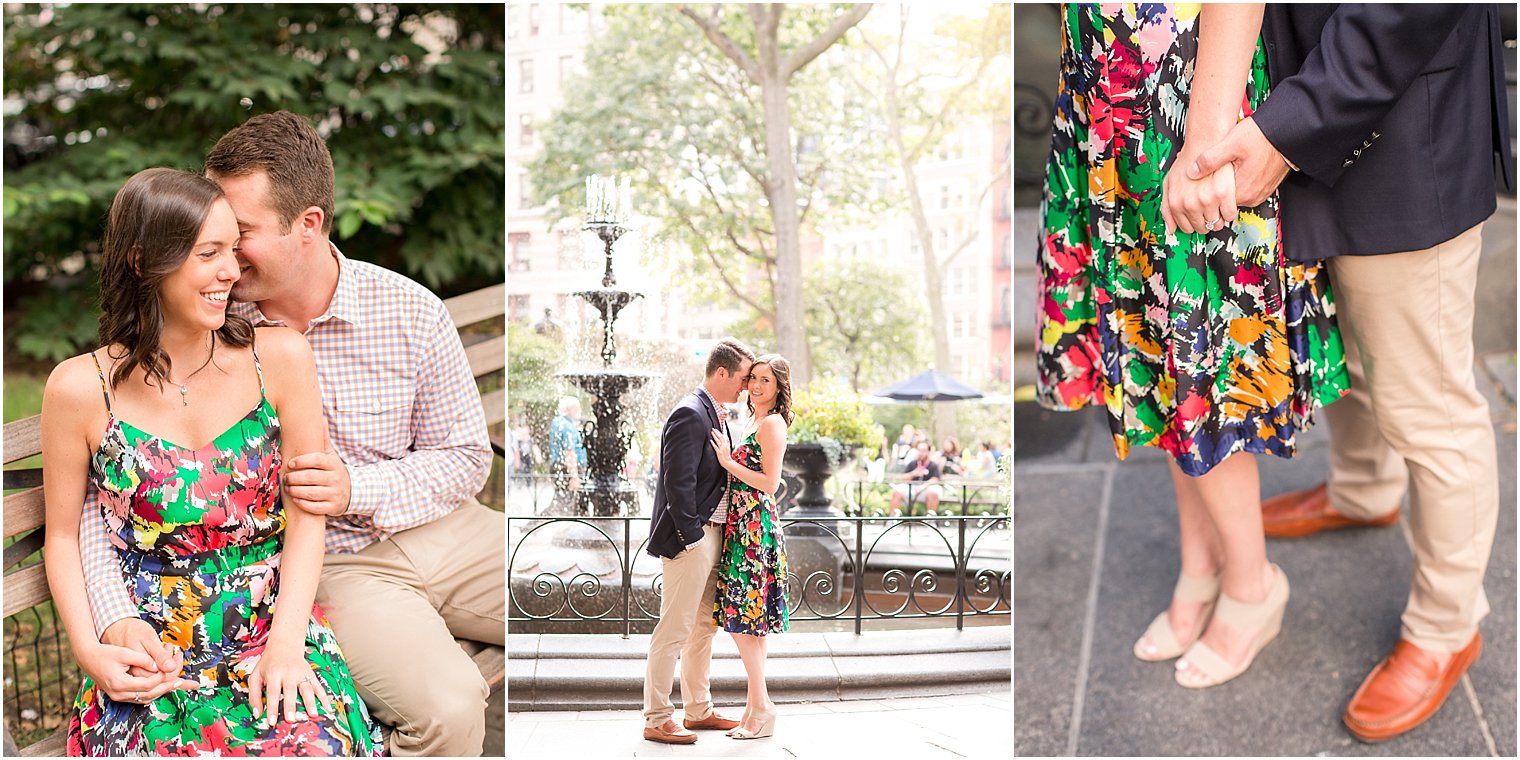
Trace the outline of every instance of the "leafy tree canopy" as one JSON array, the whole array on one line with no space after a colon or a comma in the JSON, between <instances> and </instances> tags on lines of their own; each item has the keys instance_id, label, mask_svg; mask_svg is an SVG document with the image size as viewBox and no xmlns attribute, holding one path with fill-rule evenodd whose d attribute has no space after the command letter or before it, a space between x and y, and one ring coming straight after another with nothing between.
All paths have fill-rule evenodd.
<instances>
[{"instance_id":1,"label":"leafy tree canopy","mask_svg":"<svg viewBox=\"0 0 1520 760\"><path fill-rule=\"evenodd\" d=\"M801 285L778 281L775 236L764 190L767 179L765 130L759 89L673 7L653 5L621 5L605 9L605 27L587 45L585 73L568 83L564 106L536 130L544 138L543 149L528 165L537 203L548 203L551 220L579 215L584 202L583 177L592 174L631 176L636 194L635 212L653 219L656 229L645 231L654 246L675 258L681 284L699 298L747 305L763 322L774 323L776 289ZM804 226L815 224L820 215L851 216L881 209L884 204L882 171L888 168L875 104L844 75L845 68L859 63L847 36L794 76L788 89L794 120L799 205ZM789 5L778 36L783 44L816 36L839 14L835 7ZM723 16L723 30L741 46L754 47L755 29L740 8Z\"/></svg>"},{"instance_id":2,"label":"leafy tree canopy","mask_svg":"<svg viewBox=\"0 0 1520 760\"><path fill-rule=\"evenodd\" d=\"M63 6L27 6L9 17L5 30L6 98L22 107L7 119L4 190L4 274L8 309L20 305L18 348L36 358L58 360L91 342L96 312L78 306L91 301L99 239L110 200L128 175L153 165L199 170L205 153L221 135L253 115L283 109L309 117L328 140L337 174L334 239L347 255L397 269L448 295L500 280L504 246L504 25L501 5L160 5L80 4Z\"/></svg>"}]
</instances>

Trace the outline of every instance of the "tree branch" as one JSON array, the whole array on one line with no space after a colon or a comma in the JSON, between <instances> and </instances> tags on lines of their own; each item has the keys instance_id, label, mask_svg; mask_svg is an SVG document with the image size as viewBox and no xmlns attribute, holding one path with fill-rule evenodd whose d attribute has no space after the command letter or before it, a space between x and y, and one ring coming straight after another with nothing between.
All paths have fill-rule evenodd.
<instances>
[{"instance_id":1,"label":"tree branch","mask_svg":"<svg viewBox=\"0 0 1520 760\"><path fill-rule=\"evenodd\" d=\"M780 73L783 81L789 79L791 75L814 59L863 19L872 8L872 4L864 3L853 6L848 13L835 19L826 30L805 45L792 51L781 64Z\"/></svg>"},{"instance_id":2,"label":"tree branch","mask_svg":"<svg viewBox=\"0 0 1520 760\"><path fill-rule=\"evenodd\" d=\"M762 83L762 75L759 67L753 59L718 26L721 21L721 8L715 7L711 16L705 17L699 15L691 8L683 3L675 7L679 13L691 20L716 47L727 57L738 65L755 84Z\"/></svg>"}]
</instances>

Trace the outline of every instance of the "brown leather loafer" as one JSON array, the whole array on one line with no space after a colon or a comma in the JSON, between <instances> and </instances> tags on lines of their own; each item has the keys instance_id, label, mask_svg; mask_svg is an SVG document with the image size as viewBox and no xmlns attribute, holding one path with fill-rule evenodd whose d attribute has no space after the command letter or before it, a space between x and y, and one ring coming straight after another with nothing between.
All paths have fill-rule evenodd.
<instances>
[{"instance_id":1,"label":"brown leather loafer","mask_svg":"<svg viewBox=\"0 0 1520 760\"><path fill-rule=\"evenodd\" d=\"M646 727L643 731L643 739L659 743L684 745L695 743L698 739L696 734L682 731L674 722L669 720L660 727ZM675 730L667 730L667 726Z\"/></svg>"},{"instance_id":2,"label":"brown leather loafer","mask_svg":"<svg viewBox=\"0 0 1520 760\"><path fill-rule=\"evenodd\" d=\"M1397 521L1400 511L1396 508L1387 515L1367 520L1345 516L1331 507L1326 484L1321 483L1313 488L1278 495L1262 501L1263 530L1268 537L1279 538L1293 538L1307 536L1324 530L1357 527L1375 527L1389 525Z\"/></svg>"},{"instance_id":3,"label":"brown leather loafer","mask_svg":"<svg viewBox=\"0 0 1520 760\"><path fill-rule=\"evenodd\" d=\"M1454 654L1443 670L1431 654L1406 640L1400 640L1390 655L1372 671L1352 698L1343 717L1343 722L1353 736L1364 742L1375 743L1392 739L1414 728L1436 713L1453 687L1481 651L1481 637L1477 634L1463 650Z\"/></svg>"},{"instance_id":4,"label":"brown leather loafer","mask_svg":"<svg viewBox=\"0 0 1520 760\"><path fill-rule=\"evenodd\" d=\"M739 721L726 718L713 711L705 718L699 720L683 719L683 726L689 730L728 730L739 726Z\"/></svg>"}]
</instances>

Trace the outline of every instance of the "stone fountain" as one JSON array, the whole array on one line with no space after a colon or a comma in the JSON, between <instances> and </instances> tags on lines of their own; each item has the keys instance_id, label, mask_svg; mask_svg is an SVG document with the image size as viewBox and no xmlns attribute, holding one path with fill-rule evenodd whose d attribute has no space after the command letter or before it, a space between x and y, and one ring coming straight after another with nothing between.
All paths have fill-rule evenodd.
<instances>
[{"instance_id":1,"label":"stone fountain","mask_svg":"<svg viewBox=\"0 0 1520 760\"><path fill-rule=\"evenodd\" d=\"M637 488L622 474L633 433L625 419L628 410L623 398L627 392L640 388L656 376L650 373L619 368L616 362L615 324L620 312L642 294L617 289L612 260L614 244L628 230L626 217L619 214L600 214L593 202L584 230L595 233L603 243L605 267L601 288L575 292L579 296L598 310L603 327L601 367L565 370L559 376L594 397L592 417L584 422L583 436L587 451L587 470L581 482L579 510L580 515L606 517L639 514Z\"/></svg>"}]
</instances>

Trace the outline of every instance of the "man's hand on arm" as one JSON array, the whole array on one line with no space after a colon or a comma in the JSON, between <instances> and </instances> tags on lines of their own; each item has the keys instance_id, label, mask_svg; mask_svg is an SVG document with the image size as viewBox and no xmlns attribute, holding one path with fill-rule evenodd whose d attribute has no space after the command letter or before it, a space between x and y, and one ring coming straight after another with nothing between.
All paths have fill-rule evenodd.
<instances>
[{"instance_id":1,"label":"man's hand on arm","mask_svg":"<svg viewBox=\"0 0 1520 760\"><path fill-rule=\"evenodd\" d=\"M282 479L282 490L287 503L309 513L330 516L342 515L347 512L351 497L351 484L348 469L334 449L323 452L315 452L293 457L285 463Z\"/></svg>"}]
</instances>

